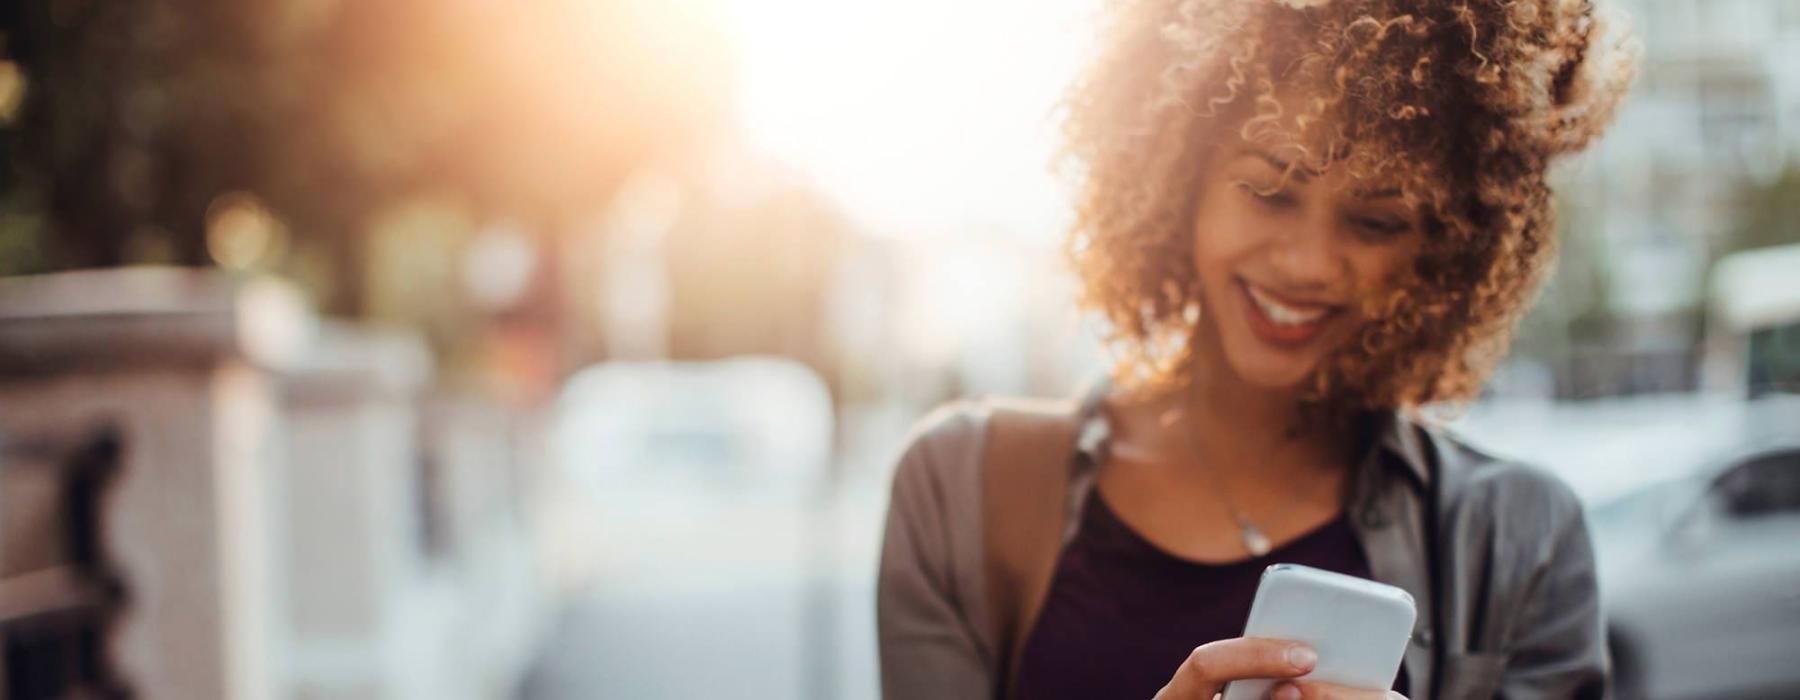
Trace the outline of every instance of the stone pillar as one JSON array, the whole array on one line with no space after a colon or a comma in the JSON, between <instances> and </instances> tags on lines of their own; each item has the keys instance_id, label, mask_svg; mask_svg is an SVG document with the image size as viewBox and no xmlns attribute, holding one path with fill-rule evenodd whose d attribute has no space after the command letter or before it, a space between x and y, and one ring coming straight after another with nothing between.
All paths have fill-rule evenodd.
<instances>
[{"instance_id":1,"label":"stone pillar","mask_svg":"<svg viewBox=\"0 0 1800 700\"><path fill-rule=\"evenodd\" d=\"M271 543L266 514L271 497L266 481L280 457L278 387L270 372L290 366L304 350L314 321L295 291L272 281L247 281L208 271L167 268L124 268L0 280L0 432L11 436L58 435L100 424L114 425L121 439L120 470L105 499L104 546L117 563L126 598L124 613L106 646L123 680L139 698L269 698L275 687Z\"/></svg>"},{"instance_id":2,"label":"stone pillar","mask_svg":"<svg viewBox=\"0 0 1800 700\"><path fill-rule=\"evenodd\" d=\"M418 403L431 371L430 355L421 339L406 333L327 325L312 353L284 378L282 389L288 457L281 473L279 534L287 564L283 625L288 639L287 698L402 698L435 696L419 689L454 673L431 647L444 645L450 626L444 609L421 615L413 609L433 597L423 544Z\"/></svg>"}]
</instances>

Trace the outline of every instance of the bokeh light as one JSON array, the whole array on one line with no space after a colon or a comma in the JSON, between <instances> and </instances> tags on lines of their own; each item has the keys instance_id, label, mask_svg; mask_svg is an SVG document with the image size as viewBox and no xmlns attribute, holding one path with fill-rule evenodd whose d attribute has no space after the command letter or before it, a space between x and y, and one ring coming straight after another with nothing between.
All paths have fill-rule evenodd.
<instances>
[{"instance_id":1,"label":"bokeh light","mask_svg":"<svg viewBox=\"0 0 1800 700\"><path fill-rule=\"evenodd\" d=\"M206 217L207 243L208 252L214 261L222 267L235 270L246 270L256 265L285 243L285 230L278 220L253 196L243 192L234 192L219 196L208 209Z\"/></svg>"}]
</instances>

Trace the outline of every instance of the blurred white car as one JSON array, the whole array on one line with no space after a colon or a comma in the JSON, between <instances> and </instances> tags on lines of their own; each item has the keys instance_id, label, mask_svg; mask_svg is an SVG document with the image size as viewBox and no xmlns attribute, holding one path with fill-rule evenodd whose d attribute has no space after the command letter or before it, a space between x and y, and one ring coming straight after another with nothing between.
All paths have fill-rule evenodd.
<instances>
[{"instance_id":1,"label":"blurred white car","mask_svg":"<svg viewBox=\"0 0 1800 700\"><path fill-rule=\"evenodd\" d=\"M1800 698L1800 440L1747 449L1685 475L1645 486L1590 509L1619 698Z\"/></svg>"},{"instance_id":2,"label":"blurred white car","mask_svg":"<svg viewBox=\"0 0 1800 700\"><path fill-rule=\"evenodd\" d=\"M609 362L582 370L569 379L558 400L551 427L552 453L573 508L558 551L589 559L591 568L526 696L534 698L779 698L830 695L807 689L825 687L835 658L833 597L837 534L829 503L836 417L828 386L816 372L791 360L765 357L740 357L708 362Z\"/></svg>"},{"instance_id":3,"label":"blurred white car","mask_svg":"<svg viewBox=\"0 0 1800 700\"><path fill-rule=\"evenodd\" d=\"M815 371L796 362L778 358L748 356L708 362L609 362L583 369L568 380L558 401L552 447L559 465L575 480L602 495L634 495L702 499L713 493L734 498L815 494L826 477L832 455L834 410L828 387Z\"/></svg>"},{"instance_id":4,"label":"blurred white car","mask_svg":"<svg viewBox=\"0 0 1800 700\"><path fill-rule=\"evenodd\" d=\"M1800 697L1800 397L1772 395L1749 401L1732 394L1667 394L1572 402L1484 402L1457 421L1456 431L1485 449L1552 469L1564 478L1588 505L1621 698Z\"/></svg>"}]
</instances>

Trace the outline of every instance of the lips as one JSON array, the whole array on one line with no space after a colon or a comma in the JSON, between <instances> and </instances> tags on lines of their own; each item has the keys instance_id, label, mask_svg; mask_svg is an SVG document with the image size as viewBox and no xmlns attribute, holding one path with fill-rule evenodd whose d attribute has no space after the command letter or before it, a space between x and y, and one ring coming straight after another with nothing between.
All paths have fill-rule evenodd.
<instances>
[{"instance_id":1,"label":"lips","mask_svg":"<svg viewBox=\"0 0 1800 700\"><path fill-rule=\"evenodd\" d=\"M1241 290L1250 330L1267 344L1282 346L1291 346L1303 344L1315 338L1344 307L1337 305L1297 301L1256 286L1244 280L1237 280Z\"/></svg>"}]
</instances>

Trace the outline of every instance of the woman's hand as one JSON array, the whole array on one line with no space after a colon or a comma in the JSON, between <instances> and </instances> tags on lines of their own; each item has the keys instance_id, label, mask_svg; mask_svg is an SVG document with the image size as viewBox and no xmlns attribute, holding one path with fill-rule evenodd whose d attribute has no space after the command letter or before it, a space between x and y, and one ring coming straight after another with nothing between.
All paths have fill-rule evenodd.
<instances>
[{"instance_id":1,"label":"woman's hand","mask_svg":"<svg viewBox=\"0 0 1800 700\"><path fill-rule=\"evenodd\" d=\"M1407 700L1402 694L1389 690L1371 690L1355 689L1318 682L1308 681L1293 681L1279 684L1271 692L1270 697L1274 700Z\"/></svg>"},{"instance_id":2,"label":"woman's hand","mask_svg":"<svg viewBox=\"0 0 1800 700\"><path fill-rule=\"evenodd\" d=\"M1236 638L1209 643L1193 650L1155 700L1213 700L1227 682L1248 679L1293 679L1311 671L1317 662L1316 653L1304 644L1283 640L1252 638ZM1279 683L1269 696L1278 700L1405 700L1399 694L1388 691L1357 690L1311 681L1295 681Z\"/></svg>"}]
</instances>

